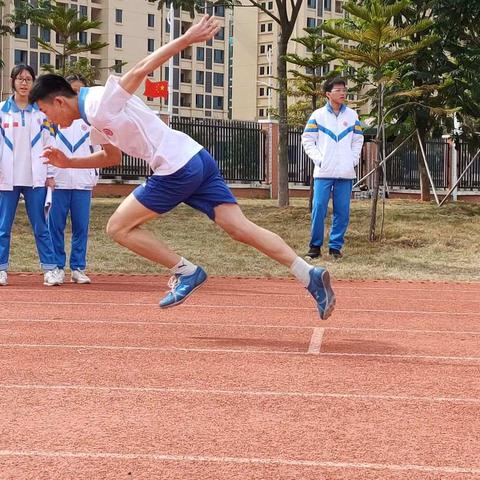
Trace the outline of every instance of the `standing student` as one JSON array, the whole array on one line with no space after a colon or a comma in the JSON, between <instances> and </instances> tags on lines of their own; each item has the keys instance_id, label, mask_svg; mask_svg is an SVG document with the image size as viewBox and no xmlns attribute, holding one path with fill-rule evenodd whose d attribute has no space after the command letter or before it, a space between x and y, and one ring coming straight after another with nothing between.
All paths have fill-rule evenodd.
<instances>
[{"instance_id":1,"label":"standing student","mask_svg":"<svg viewBox=\"0 0 480 480\"><path fill-rule=\"evenodd\" d=\"M324 240L324 224L330 198L332 196L333 210L333 217L329 240L329 254L338 259L343 256L344 237L349 223L350 213L350 204L353 180L356 176L355 169L359 162L363 141L363 134L357 113L344 104L347 92L345 80L339 77L325 81L324 91L328 101L323 107L313 112L308 121L302 136L302 144L306 153L315 164L313 175L314 179L314 193L312 205L311 232L310 246L307 256L312 259L321 256L321 250Z\"/></svg>"},{"instance_id":2,"label":"standing student","mask_svg":"<svg viewBox=\"0 0 480 480\"><path fill-rule=\"evenodd\" d=\"M52 198L52 205L49 217L49 225L56 257L56 261L63 279L65 275L66 256L65 249L65 231L67 219L70 213L72 234L71 239L71 249L69 261L72 282L80 284L88 284L92 282L85 272L92 191L98 180L98 169L75 169L71 168L63 169L54 167L54 177L56 186ZM87 156L94 152L94 148L89 141L90 126L81 119L76 119L70 127L56 129L56 147L68 157L77 156ZM66 78L76 93L83 87L87 86L86 80L81 75L72 75Z\"/></svg>"},{"instance_id":3,"label":"standing student","mask_svg":"<svg viewBox=\"0 0 480 480\"><path fill-rule=\"evenodd\" d=\"M44 273L44 284L48 286L61 284L60 272L57 267L52 243L44 213L44 207L46 195L46 186L54 187L54 181L43 161L42 151L54 141L51 129L44 115L33 102L29 102L28 98L35 76L33 69L26 65L16 65L11 73L12 96L0 104L0 277L0 286L8 285L7 269L8 271L12 228L21 193L24 197L27 214L33 230L41 267Z\"/></svg>"},{"instance_id":4,"label":"standing student","mask_svg":"<svg viewBox=\"0 0 480 480\"><path fill-rule=\"evenodd\" d=\"M169 307L179 304L204 282L207 276L203 269L177 254L149 231L141 228L143 224L169 211L183 202L205 213L234 239L251 246L290 269L294 276L305 286L315 299L321 318L327 319L333 311L335 300L328 272L319 266L314 268L296 254L278 235L256 225L245 217L222 177L214 160L206 150L186 134L170 129L138 98L133 95L150 73L191 44L211 39L219 29L216 23L207 15L183 35L163 46L142 60L121 77L110 76L105 86L81 90L78 96L61 76L50 75L40 76L31 92L31 99L37 101L41 109L51 121L63 127L69 126L75 119L82 118L92 126L91 135L92 143L103 143L103 150L81 159L76 157L69 159L59 149L49 148L43 153L50 163L60 167L75 166L82 168L100 167L119 163L121 158L120 148L127 154L147 160L155 173L124 200L108 222L107 233L117 242L144 257L167 267L173 275L171 290L160 302L160 307Z\"/></svg>"}]
</instances>

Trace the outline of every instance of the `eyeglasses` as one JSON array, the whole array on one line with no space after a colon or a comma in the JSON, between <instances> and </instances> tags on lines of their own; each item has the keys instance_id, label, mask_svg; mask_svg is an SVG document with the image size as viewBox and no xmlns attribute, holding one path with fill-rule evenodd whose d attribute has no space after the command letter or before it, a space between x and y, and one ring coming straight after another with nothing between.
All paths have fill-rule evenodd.
<instances>
[{"instance_id":1,"label":"eyeglasses","mask_svg":"<svg viewBox=\"0 0 480 480\"><path fill-rule=\"evenodd\" d=\"M31 78L26 78L19 77L15 78L15 80L16 82L21 83L29 84L33 83L33 79Z\"/></svg>"},{"instance_id":2,"label":"eyeglasses","mask_svg":"<svg viewBox=\"0 0 480 480\"><path fill-rule=\"evenodd\" d=\"M337 89L332 89L331 92L334 93L347 93L348 91L348 89L346 88L335 88Z\"/></svg>"}]
</instances>

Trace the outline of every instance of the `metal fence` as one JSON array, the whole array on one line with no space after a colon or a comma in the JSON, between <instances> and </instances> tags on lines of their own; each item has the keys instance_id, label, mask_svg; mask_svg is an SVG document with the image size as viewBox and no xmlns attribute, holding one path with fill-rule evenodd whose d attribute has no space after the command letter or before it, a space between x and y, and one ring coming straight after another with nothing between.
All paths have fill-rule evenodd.
<instances>
[{"instance_id":1,"label":"metal fence","mask_svg":"<svg viewBox=\"0 0 480 480\"><path fill-rule=\"evenodd\" d=\"M476 190L480 189L480 160L477 159L471 166L459 183L459 188L466 190ZM457 155L458 159L457 168L458 177L462 173L477 151L472 149L468 145L464 144L461 144Z\"/></svg>"},{"instance_id":2,"label":"metal fence","mask_svg":"<svg viewBox=\"0 0 480 480\"><path fill-rule=\"evenodd\" d=\"M184 132L206 148L215 158L226 181L231 182L264 182L266 178L266 134L257 122L177 117L172 117L170 126L174 129Z\"/></svg>"},{"instance_id":3,"label":"metal fence","mask_svg":"<svg viewBox=\"0 0 480 480\"><path fill-rule=\"evenodd\" d=\"M288 174L289 182L305 185L309 185L313 171L313 163L309 157L304 152L301 142L301 136L303 132L303 128L292 128L294 127L288 129Z\"/></svg>"},{"instance_id":4,"label":"metal fence","mask_svg":"<svg viewBox=\"0 0 480 480\"><path fill-rule=\"evenodd\" d=\"M418 143L413 138L386 161L387 182L390 187L396 187L408 189L420 189L420 174L418 164L421 154L418 150ZM425 145L425 153L427 158L427 162L434 184L436 188L448 188L448 163L450 147L448 143L443 139L427 141ZM393 144L387 144L387 154L391 152L394 148Z\"/></svg>"}]
</instances>

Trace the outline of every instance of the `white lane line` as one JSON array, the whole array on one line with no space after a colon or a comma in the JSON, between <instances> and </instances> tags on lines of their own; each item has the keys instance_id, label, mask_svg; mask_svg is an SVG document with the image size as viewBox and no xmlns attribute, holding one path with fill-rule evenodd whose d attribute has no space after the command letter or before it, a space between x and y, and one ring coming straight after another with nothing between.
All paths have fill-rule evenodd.
<instances>
[{"instance_id":1,"label":"white lane line","mask_svg":"<svg viewBox=\"0 0 480 480\"><path fill-rule=\"evenodd\" d=\"M233 290L229 292L210 291L206 289L202 289L197 295L203 295L225 297L251 297L253 293ZM299 289L298 293L284 292L267 292L255 291L254 296L281 297L298 297L304 295L304 290ZM453 300L439 299L434 296L430 298L420 297L415 297L408 300L422 303L426 302L443 303L451 304ZM13 289L9 287L7 293L14 292L30 293L41 292L46 293L45 288L41 289ZM100 293L115 293L113 292L89 289L91 290L80 292L86 296L93 296L97 297ZM365 300L365 296L342 295L342 300ZM383 302L404 300L403 296L395 297L386 297L382 296L381 299ZM460 303L471 304L480 304L480 300L466 299L462 299ZM73 291L69 289L64 289L58 294L63 294L67 296L71 296ZM145 291L135 293L147 296L156 295L156 292ZM480 288L478 292L470 292L477 297L480 293ZM342 292L341 288L335 287L337 293ZM437 296L443 292L434 292ZM124 294L129 292L120 292ZM345 290L349 292L352 290Z\"/></svg>"},{"instance_id":2,"label":"white lane line","mask_svg":"<svg viewBox=\"0 0 480 480\"><path fill-rule=\"evenodd\" d=\"M230 323L218 323L214 322L210 323L200 322L163 322L155 320L148 321L112 320L98 320L94 319L90 320L54 319L35 319L17 318L13 319L9 318L0 318L0 322L11 323L55 323L80 324L133 325L166 327L170 326L205 327L247 328L284 329L312 330L312 325L252 324ZM442 330L414 329L382 328L354 327L335 327L322 327L326 330L342 331L365 332L374 332L419 334L460 335L470 335L475 336L480 335L480 331Z\"/></svg>"},{"instance_id":3,"label":"white lane line","mask_svg":"<svg viewBox=\"0 0 480 480\"><path fill-rule=\"evenodd\" d=\"M210 389L204 389L165 387L138 387L116 386L70 385L14 384L0 384L0 389L9 390L47 390L60 391L64 390L101 392L110 393L114 392L127 393L183 394L206 395L244 396L263 397L290 398L323 399L327 398L353 400L380 401L419 402L434 403L457 403L480 404L480 398L464 397L432 396L406 395L376 394L353 394L345 393L282 391L242 390Z\"/></svg>"},{"instance_id":4,"label":"white lane line","mask_svg":"<svg viewBox=\"0 0 480 480\"><path fill-rule=\"evenodd\" d=\"M146 460L163 462L224 463L260 465L275 465L340 469L367 470L408 471L447 474L480 474L480 467L444 466L409 464L391 464L356 462L349 462L310 460L298 460L282 458L243 457L196 455L178 455L155 453L133 453L99 452L59 451L31 450L0 450L0 456L7 457L33 457L97 459L132 460Z\"/></svg>"},{"instance_id":5,"label":"white lane line","mask_svg":"<svg viewBox=\"0 0 480 480\"><path fill-rule=\"evenodd\" d=\"M326 328L316 327L313 331L310 341L310 342L307 354L311 354L318 355L320 352L323 336Z\"/></svg>"},{"instance_id":6,"label":"white lane line","mask_svg":"<svg viewBox=\"0 0 480 480\"><path fill-rule=\"evenodd\" d=\"M132 306L136 307L140 306L153 308L160 312L158 305L153 303L139 302L119 303L121 302L72 302L36 301L2 301L3 304L22 305L46 305L53 306L62 305L76 306L80 305L93 306ZM387 313L400 314L421 315L425 314L432 315L465 316L475 316L480 319L478 312L462 312L442 311L430 310L432 311L408 310L368 309L354 308L336 308L335 311L352 312L359 313L363 312L368 313ZM210 309L242 309L265 310L308 311L317 311L316 307L267 306L245 305L220 305L196 304L190 303L178 306L177 309L199 308Z\"/></svg>"},{"instance_id":7,"label":"white lane line","mask_svg":"<svg viewBox=\"0 0 480 480\"><path fill-rule=\"evenodd\" d=\"M193 327L214 327L237 328L279 329L286 329L311 330L313 326L307 325L257 324L225 323L185 322L162 322L155 320L148 321L112 320L98 320L94 319L90 320L54 319L20 319L0 318L0 323L56 323L79 324L136 325L158 327L180 326ZM395 333L418 334L460 335L468 335L475 336L480 335L480 331L442 330L414 329L382 328L354 327L335 327L322 327L326 330L362 332L376 332Z\"/></svg>"},{"instance_id":8,"label":"white lane line","mask_svg":"<svg viewBox=\"0 0 480 480\"><path fill-rule=\"evenodd\" d=\"M15 344L0 344L0 348L11 349L73 349L77 350L81 353L90 350L131 351L141 351L179 353L212 353L243 354L251 355L254 354L279 355L302 356L310 356L307 352L303 351L271 350L261 350L223 349L174 347L130 346L102 345L79 345L57 344ZM370 353L349 353L321 352L316 357L355 357L378 358L407 359L417 359L447 361L476 362L480 362L480 356L446 356L411 354L392 354Z\"/></svg>"},{"instance_id":9,"label":"white lane line","mask_svg":"<svg viewBox=\"0 0 480 480\"><path fill-rule=\"evenodd\" d=\"M153 327L167 327L171 326L176 327L210 327L275 329L296 330L312 330L312 325L283 325L279 324L273 325L268 324L234 323L213 323L197 322L161 322L154 320L148 322L136 320L75 320L59 318L44 318L40 319L20 318L0 318L0 323L48 323L89 324L124 325L149 325ZM480 331L448 330L424 330L412 328L378 328L356 327L322 327L326 330L333 330L341 332L374 332L397 333L442 335L480 335Z\"/></svg>"}]
</instances>

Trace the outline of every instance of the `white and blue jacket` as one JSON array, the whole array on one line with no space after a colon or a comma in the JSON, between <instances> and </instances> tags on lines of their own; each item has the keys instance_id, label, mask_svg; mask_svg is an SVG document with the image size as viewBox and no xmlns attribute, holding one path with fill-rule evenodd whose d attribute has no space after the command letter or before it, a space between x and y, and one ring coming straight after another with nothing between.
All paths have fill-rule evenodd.
<instances>
[{"instance_id":1,"label":"white and blue jacket","mask_svg":"<svg viewBox=\"0 0 480 480\"><path fill-rule=\"evenodd\" d=\"M37 105L29 105L23 111L14 103L13 96L0 104L0 190L13 190L13 180L14 158L13 154L15 146L13 139L13 129L17 126L25 122L25 112L29 112L31 116L31 129L30 134L33 183L33 187L44 187L47 177L52 177L51 167L44 164L41 155L45 147L54 144L53 130L46 118L44 114L40 112Z\"/></svg>"},{"instance_id":2,"label":"white and blue jacket","mask_svg":"<svg viewBox=\"0 0 480 480\"><path fill-rule=\"evenodd\" d=\"M62 151L66 156L70 158L74 156L79 157L83 157L91 155L92 153L101 149L99 146L92 146L90 140L90 133L91 127L85 123L82 119L76 119L70 127L56 129L56 147ZM57 189L91 190L97 183L99 174L97 169L58 168L53 167L54 176Z\"/></svg>"},{"instance_id":3,"label":"white and blue jacket","mask_svg":"<svg viewBox=\"0 0 480 480\"><path fill-rule=\"evenodd\" d=\"M315 165L313 174L313 178L331 178L354 179L356 175L354 168L358 165L363 143L363 132L356 112L342 104L338 115L333 111L332 106L328 103L323 107L314 111L308 121L302 135L302 144L305 152L313 161Z\"/></svg>"}]
</instances>

